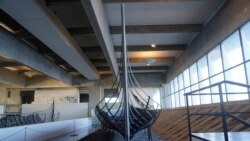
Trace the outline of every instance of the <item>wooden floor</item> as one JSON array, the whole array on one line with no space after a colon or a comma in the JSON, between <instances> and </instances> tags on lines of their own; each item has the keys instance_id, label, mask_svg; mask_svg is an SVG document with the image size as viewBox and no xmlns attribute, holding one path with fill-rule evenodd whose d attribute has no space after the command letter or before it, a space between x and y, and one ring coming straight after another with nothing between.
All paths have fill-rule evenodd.
<instances>
[{"instance_id":1,"label":"wooden floor","mask_svg":"<svg viewBox=\"0 0 250 141\"><path fill-rule=\"evenodd\" d=\"M99 130L85 137L78 141L125 141L122 136L118 133L113 131L110 132L102 130ZM147 133L144 129L143 131L139 132L133 137L133 141L148 141L148 138ZM160 141L154 133L152 133L152 141Z\"/></svg>"},{"instance_id":2,"label":"wooden floor","mask_svg":"<svg viewBox=\"0 0 250 141\"><path fill-rule=\"evenodd\" d=\"M176 141L188 141L189 138L188 133L188 126L186 113L186 109L184 108L178 108L180 109L163 110L160 115L158 119L152 128L152 131L158 135L161 140ZM217 116L192 116L191 118L192 128L192 132L221 132L223 131L221 117ZM226 103L225 105L226 111L231 112L250 112L250 101L242 101L238 102L234 102ZM211 104L209 105L195 106L190 109L191 112L220 112L220 108L219 104ZM227 118L228 127L229 131L233 132L240 131L250 131L250 129L231 118ZM244 114L238 114L237 116L241 118L246 120L250 120L250 115Z\"/></svg>"},{"instance_id":3,"label":"wooden floor","mask_svg":"<svg viewBox=\"0 0 250 141\"><path fill-rule=\"evenodd\" d=\"M224 133L222 132L211 132L207 133L193 133L191 134L207 140L212 141L224 141ZM249 141L250 139L250 132L230 132L229 131L228 136L229 141Z\"/></svg>"}]
</instances>

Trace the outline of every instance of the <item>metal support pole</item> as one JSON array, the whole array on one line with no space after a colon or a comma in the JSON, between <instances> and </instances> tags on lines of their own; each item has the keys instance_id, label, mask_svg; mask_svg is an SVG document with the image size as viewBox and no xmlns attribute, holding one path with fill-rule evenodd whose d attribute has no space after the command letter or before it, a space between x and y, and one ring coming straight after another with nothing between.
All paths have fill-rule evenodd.
<instances>
[{"instance_id":1,"label":"metal support pole","mask_svg":"<svg viewBox=\"0 0 250 141\"><path fill-rule=\"evenodd\" d=\"M148 125L147 129L148 131L148 141L152 141L152 138L150 126Z\"/></svg>"},{"instance_id":2,"label":"metal support pole","mask_svg":"<svg viewBox=\"0 0 250 141\"><path fill-rule=\"evenodd\" d=\"M28 140L27 139L27 127L25 127L25 137L24 141Z\"/></svg>"},{"instance_id":3,"label":"metal support pole","mask_svg":"<svg viewBox=\"0 0 250 141\"><path fill-rule=\"evenodd\" d=\"M126 38L125 33L126 35L125 20L125 15L124 8L124 4L121 5L122 21L122 29L123 33L122 36L123 52L123 84L124 100L125 117L125 123L126 137L126 141L130 141L130 132L129 109L129 103L128 86L128 82L127 65L127 51Z\"/></svg>"},{"instance_id":4,"label":"metal support pole","mask_svg":"<svg viewBox=\"0 0 250 141\"><path fill-rule=\"evenodd\" d=\"M224 137L225 141L228 141L228 134L227 130L226 115L224 105L223 95L222 92L222 87L220 83L218 87L219 87L220 104L221 112L221 113L223 125Z\"/></svg>"},{"instance_id":5,"label":"metal support pole","mask_svg":"<svg viewBox=\"0 0 250 141\"><path fill-rule=\"evenodd\" d=\"M55 103L53 99L52 108L51 121L52 123L54 121L54 117L55 107Z\"/></svg>"},{"instance_id":6,"label":"metal support pole","mask_svg":"<svg viewBox=\"0 0 250 141\"><path fill-rule=\"evenodd\" d=\"M191 126L190 115L189 106L188 95L186 95L186 106L187 114L188 126L189 140L190 141L192 141L191 132Z\"/></svg>"}]
</instances>

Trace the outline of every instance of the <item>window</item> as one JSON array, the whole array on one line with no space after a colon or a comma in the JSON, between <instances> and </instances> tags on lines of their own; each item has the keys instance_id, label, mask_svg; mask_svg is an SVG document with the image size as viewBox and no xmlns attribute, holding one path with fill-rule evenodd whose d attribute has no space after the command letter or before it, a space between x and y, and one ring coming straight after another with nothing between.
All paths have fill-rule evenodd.
<instances>
[{"instance_id":1,"label":"window","mask_svg":"<svg viewBox=\"0 0 250 141\"><path fill-rule=\"evenodd\" d=\"M198 78L197 69L196 63L194 63L190 68L190 74L191 84L194 84L198 82Z\"/></svg>"},{"instance_id":2,"label":"window","mask_svg":"<svg viewBox=\"0 0 250 141\"><path fill-rule=\"evenodd\" d=\"M250 84L250 22L249 22L232 34L213 49L196 61L190 66L185 70L173 79L170 83L171 90L171 94L169 98L173 107L185 106L185 101L186 97L183 95L192 91L200 90L195 93L200 95L193 95L188 97L189 105L196 105L214 103L220 102L219 91L219 85L211 87L211 85L218 83L225 80L232 81L237 83ZM222 83L221 86L221 90L223 97L224 102L229 101L233 101L250 99L248 93L250 89L244 87L231 84L226 84ZM209 87L203 90L198 89L204 88Z\"/></svg>"},{"instance_id":3,"label":"window","mask_svg":"<svg viewBox=\"0 0 250 141\"><path fill-rule=\"evenodd\" d=\"M181 107L185 106L185 100L184 91L183 90L179 92L180 94L180 106L183 106Z\"/></svg>"},{"instance_id":4,"label":"window","mask_svg":"<svg viewBox=\"0 0 250 141\"><path fill-rule=\"evenodd\" d=\"M205 55L204 57L203 57L197 62L198 68L198 73L199 81L201 81L208 78L208 72L207 59Z\"/></svg>"},{"instance_id":5,"label":"window","mask_svg":"<svg viewBox=\"0 0 250 141\"><path fill-rule=\"evenodd\" d=\"M239 37L239 31L237 31L229 37L223 42L222 43L222 51L224 64L224 68L225 70L237 65L243 62L243 58L242 54L241 45Z\"/></svg>"},{"instance_id":6,"label":"window","mask_svg":"<svg viewBox=\"0 0 250 141\"><path fill-rule=\"evenodd\" d=\"M248 84L250 84L250 62L248 62L247 64L246 62L246 67L248 79Z\"/></svg>"},{"instance_id":7,"label":"window","mask_svg":"<svg viewBox=\"0 0 250 141\"><path fill-rule=\"evenodd\" d=\"M222 61L221 56L220 46L217 46L217 47L213 49L213 50L208 53L208 57L209 69L209 75L212 76L219 73L223 71L222 65Z\"/></svg>"},{"instance_id":8,"label":"window","mask_svg":"<svg viewBox=\"0 0 250 141\"><path fill-rule=\"evenodd\" d=\"M178 92L179 88L178 90L178 79L179 78L175 77L174 82L175 92Z\"/></svg>"},{"instance_id":9,"label":"window","mask_svg":"<svg viewBox=\"0 0 250 141\"><path fill-rule=\"evenodd\" d=\"M179 90L182 90L184 88L184 84L182 72L181 75L180 73L178 77L179 85Z\"/></svg>"},{"instance_id":10,"label":"window","mask_svg":"<svg viewBox=\"0 0 250 141\"><path fill-rule=\"evenodd\" d=\"M189 69L186 69L184 72L184 86L185 88L190 86L190 82Z\"/></svg>"},{"instance_id":11,"label":"window","mask_svg":"<svg viewBox=\"0 0 250 141\"><path fill-rule=\"evenodd\" d=\"M241 34L243 46L244 50L245 60L249 60L250 58L250 22L248 23L244 26L241 28Z\"/></svg>"},{"instance_id":12,"label":"window","mask_svg":"<svg viewBox=\"0 0 250 141\"><path fill-rule=\"evenodd\" d=\"M175 94L175 98L176 102L175 103L175 107L180 107L180 97L178 92L176 93Z\"/></svg>"},{"instance_id":13,"label":"window","mask_svg":"<svg viewBox=\"0 0 250 141\"><path fill-rule=\"evenodd\" d=\"M89 94L85 93L80 93L80 103L89 102Z\"/></svg>"},{"instance_id":14,"label":"window","mask_svg":"<svg viewBox=\"0 0 250 141\"><path fill-rule=\"evenodd\" d=\"M175 106L175 95L173 93L171 96L171 101L173 109Z\"/></svg>"},{"instance_id":15,"label":"window","mask_svg":"<svg viewBox=\"0 0 250 141\"><path fill-rule=\"evenodd\" d=\"M171 86L171 94L175 93L174 92L174 84L173 80L170 82Z\"/></svg>"},{"instance_id":16,"label":"window","mask_svg":"<svg viewBox=\"0 0 250 141\"><path fill-rule=\"evenodd\" d=\"M246 78L245 74L244 65L241 65L237 67L227 71L228 72L225 72L226 81L227 80L232 81L240 83L246 83ZM247 94L243 94L247 92L247 90L246 88L234 85L227 84L226 86L227 90L228 93L230 93L234 92L238 94L228 94L228 102L229 101L241 100L249 98Z\"/></svg>"},{"instance_id":17,"label":"window","mask_svg":"<svg viewBox=\"0 0 250 141\"><path fill-rule=\"evenodd\" d=\"M246 78L245 74L244 65L241 65L237 67L229 70L225 72L226 81L227 80L241 83L246 83Z\"/></svg>"}]
</instances>

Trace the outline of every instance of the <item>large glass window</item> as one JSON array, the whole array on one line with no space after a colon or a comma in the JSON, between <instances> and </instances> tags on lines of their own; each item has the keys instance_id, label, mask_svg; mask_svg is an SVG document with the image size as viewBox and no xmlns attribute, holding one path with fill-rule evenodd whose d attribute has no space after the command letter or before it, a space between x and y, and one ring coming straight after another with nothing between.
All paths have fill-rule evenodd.
<instances>
[{"instance_id":1,"label":"large glass window","mask_svg":"<svg viewBox=\"0 0 250 141\"><path fill-rule=\"evenodd\" d=\"M250 62L248 62L247 64L246 62L246 67L248 79L248 85L250 85Z\"/></svg>"},{"instance_id":2,"label":"large glass window","mask_svg":"<svg viewBox=\"0 0 250 141\"><path fill-rule=\"evenodd\" d=\"M173 109L175 106L175 95L173 93L171 96L171 102Z\"/></svg>"},{"instance_id":3,"label":"large glass window","mask_svg":"<svg viewBox=\"0 0 250 141\"><path fill-rule=\"evenodd\" d=\"M180 91L180 106L185 106L185 101L184 90Z\"/></svg>"},{"instance_id":4,"label":"large glass window","mask_svg":"<svg viewBox=\"0 0 250 141\"><path fill-rule=\"evenodd\" d=\"M248 23L244 26L241 28L241 35L244 49L245 59L248 60L250 59L250 22Z\"/></svg>"},{"instance_id":5,"label":"large glass window","mask_svg":"<svg viewBox=\"0 0 250 141\"><path fill-rule=\"evenodd\" d=\"M219 92L219 85L211 87L211 85L218 83L225 80L232 81L237 83L250 84L250 22L249 22L231 35L217 46L205 55L195 62L171 81L169 86L171 89L171 94L168 99L171 99L172 108L173 107L185 106L185 98L184 93L188 93L192 91L199 90L194 95L188 97L189 105L196 105L214 103L220 102ZM249 94L248 96L249 89L241 86L230 84L225 84L224 82L221 86L224 102L229 101L233 101L249 99ZM198 89L209 87L203 90Z\"/></svg>"},{"instance_id":6,"label":"large glass window","mask_svg":"<svg viewBox=\"0 0 250 141\"><path fill-rule=\"evenodd\" d=\"M176 93L175 94L175 99L176 103L175 101L175 107L180 107L180 97L178 92Z\"/></svg>"},{"instance_id":7,"label":"large glass window","mask_svg":"<svg viewBox=\"0 0 250 141\"><path fill-rule=\"evenodd\" d=\"M178 78L179 86L179 90L182 90L184 88L184 84L183 77L182 73L180 74L179 74Z\"/></svg>"},{"instance_id":8,"label":"large glass window","mask_svg":"<svg viewBox=\"0 0 250 141\"><path fill-rule=\"evenodd\" d=\"M241 65L237 67L229 70L225 72L225 76L226 78L224 79L231 81L242 83L246 83L246 78L245 74L244 65Z\"/></svg>"},{"instance_id":9,"label":"large glass window","mask_svg":"<svg viewBox=\"0 0 250 141\"><path fill-rule=\"evenodd\" d=\"M178 92L179 88L178 90L178 79L179 78L175 77L174 82L175 92Z\"/></svg>"},{"instance_id":10,"label":"large glass window","mask_svg":"<svg viewBox=\"0 0 250 141\"><path fill-rule=\"evenodd\" d=\"M184 86L185 88L190 86L190 80L189 69L186 69L184 72Z\"/></svg>"},{"instance_id":11,"label":"large glass window","mask_svg":"<svg viewBox=\"0 0 250 141\"><path fill-rule=\"evenodd\" d=\"M222 52L223 56L224 68L225 70L237 65L243 62L243 59L241 45L239 35L239 31L237 31L229 37L224 41L223 40L221 47L222 45Z\"/></svg>"},{"instance_id":12,"label":"large glass window","mask_svg":"<svg viewBox=\"0 0 250 141\"><path fill-rule=\"evenodd\" d=\"M227 84L226 86L227 90L227 93L229 93L227 97L228 97L228 101L232 101L239 100L247 99L248 97L247 93L246 95L247 89L244 87L242 87L234 85ZM227 71L225 73L226 80L232 81L240 83L246 83L246 78L245 74L244 65L241 65L237 67ZM235 94L229 94L231 93L237 93Z\"/></svg>"},{"instance_id":13,"label":"large glass window","mask_svg":"<svg viewBox=\"0 0 250 141\"><path fill-rule=\"evenodd\" d=\"M191 85L197 83L198 81L198 76L196 63L194 63L190 68L190 73Z\"/></svg>"},{"instance_id":14,"label":"large glass window","mask_svg":"<svg viewBox=\"0 0 250 141\"><path fill-rule=\"evenodd\" d=\"M223 71L222 62L221 55L220 46L217 46L217 47L213 49L213 50L208 53L208 57L209 69L209 75L212 76L219 73Z\"/></svg>"},{"instance_id":15,"label":"large glass window","mask_svg":"<svg viewBox=\"0 0 250 141\"><path fill-rule=\"evenodd\" d=\"M170 83L171 87L170 86L171 92L172 95L174 92L174 82L173 79Z\"/></svg>"},{"instance_id":16,"label":"large glass window","mask_svg":"<svg viewBox=\"0 0 250 141\"><path fill-rule=\"evenodd\" d=\"M199 81L201 81L208 78L208 72L207 59L205 55L204 57L203 57L197 62L198 68L198 73Z\"/></svg>"}]
</instances>

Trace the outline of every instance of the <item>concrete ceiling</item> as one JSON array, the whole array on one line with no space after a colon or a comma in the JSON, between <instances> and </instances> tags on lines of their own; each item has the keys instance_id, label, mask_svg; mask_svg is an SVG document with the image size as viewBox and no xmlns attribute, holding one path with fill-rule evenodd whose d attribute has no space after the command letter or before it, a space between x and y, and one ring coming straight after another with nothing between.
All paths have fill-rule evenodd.
<instances>
[{"instance_id":1,"label":"concrete ceiling","mask_svg":"<svg viewBox=\"0 0 250 141\"><path fill-rule=\"evenodd\" d=\"M159 72L163 73L167 71L168 67L172 65L178 56L184 51L187 44L189 44L202 29L203 25L210 19L223 2L223 0L156 0L97 0L93 1L89 0L43 0L22 2L18 0L11 1L3 0L0 7L7 14L1 21L16 31L13 35L32 46L38 52L67 72L74 77L82 78L80 83L90 80L98 79L99 75L108 74L115 74L121 57L120 53L121 45L121 17L120 2L125 3L127 34L128 55L130 59L132 68L138 73L148 74L154 72ZM9 61L5 58L0 56L0 64ZM154 44L157 46L152 48L150 44ZM41 74L46 75L44 72L36 71ZM35 71L36 68L27 67ZM14 60L8 62L14 63ZM23 63L18 61L16 63Z\"/></svg>"}]
</instances>

